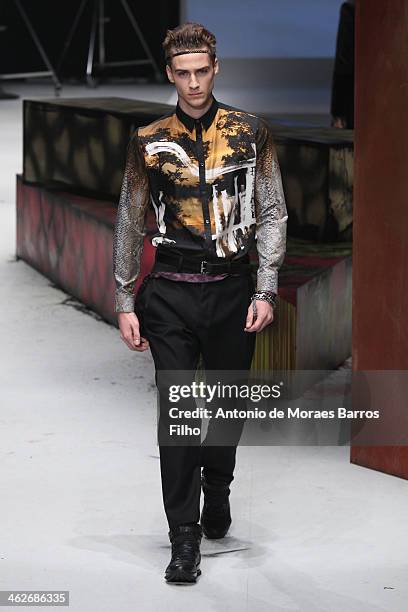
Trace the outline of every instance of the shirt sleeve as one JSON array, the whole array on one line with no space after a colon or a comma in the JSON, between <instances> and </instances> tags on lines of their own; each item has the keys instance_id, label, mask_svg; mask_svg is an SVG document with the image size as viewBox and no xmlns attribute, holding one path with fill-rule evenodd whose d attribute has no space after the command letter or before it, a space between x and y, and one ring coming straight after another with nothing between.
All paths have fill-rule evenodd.
<instances>
[{"instance_id":1,"label":"shirt sleeve","mask_svg":"<svg viewBox=\"0 0 408 612\"><path fill-rule=\"evenodd\" d=\"M287 212L279 164L275 145L269 125L264 120L260 119L256 137L257 158L255 176L256 241L259 263L257 274L257 291L263 291L278 292L278 271L283 262L286 250Z\"/></svg>"},{"instance_id":2,"label":"shirt sleeve","mask_svg":"<svg viewBox=\"0 0 408 612\"><path fill-rule=\"evenodd\" d=\"M149 182L144 160L136 131L129 141L127 149L125 170L123 177L113 238L113 270L116 287L115 294L115 312L133 312L135 299L134 292L135 283L139 274L144 237L146 233L145 218L150 196Z\"/></svg>"}]
</instances>

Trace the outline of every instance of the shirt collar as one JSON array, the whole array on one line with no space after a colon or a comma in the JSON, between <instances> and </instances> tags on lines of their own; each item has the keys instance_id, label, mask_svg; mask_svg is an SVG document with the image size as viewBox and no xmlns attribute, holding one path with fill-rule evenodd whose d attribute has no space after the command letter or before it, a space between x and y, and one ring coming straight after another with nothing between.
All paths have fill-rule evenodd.
<instances>
[{"instance_id":1,"label":"shirt collar","mask_svg":"<svg viewBox=\"0 0 408 612\"><path fill-rule=\"evenodd\" d=\"M193 118L182 110L178 102L176 106L176 114L178 118L189 130L191 132L193 131L196 121L198 120L202 123L203 127L207 130L209 128L213 121L218 109L218 103L214 96L212 96L213 100L211 105L207 111L202 116L197 119Z\"/></svg>"}]
</instances>

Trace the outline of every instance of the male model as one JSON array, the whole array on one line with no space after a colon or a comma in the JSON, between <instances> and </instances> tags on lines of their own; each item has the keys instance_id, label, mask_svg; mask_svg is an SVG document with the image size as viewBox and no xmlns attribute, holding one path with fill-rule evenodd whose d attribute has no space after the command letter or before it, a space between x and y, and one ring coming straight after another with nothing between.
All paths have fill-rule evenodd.
<instances>
[{"instance_id":1,"label":"male model","mask_svg":"<svg viewBox=\"0 0 408 612\"><path fill-rule=\"evenodd\" d=\"M143 351L150 347L157 372L195 370L201 354L206 371L249 370L254 350L255 334L272 322L277 291L278 271L285 254L287 212L275 146L268 124L256 116L217 101L213 95L214 78L218 71L214 35L199 24L186 23L168 32L163 43L168 78L177 87L178 101L175 110L146 126L138 128L130 139L114 237L114 273L117 286L115 304L121 337L131 350ZM167 582L195 582L200 572L200 546L202 533L209 538L223 538L231 523L229 496L235 465L236 443L212 444L159 445L163 499L173 553L165 575ZM135 300L134 289L139 272L145 225L145 215L149 205L154 207L158 229L151 241L157 249L153 271L142 284ZM255 240L259 258L256 292L251 274L248 253ZM166 425L166 397L160 396L160 420ZM204 491L204 504L200 520L200 488Z\"/></svg>"}]
</instances>

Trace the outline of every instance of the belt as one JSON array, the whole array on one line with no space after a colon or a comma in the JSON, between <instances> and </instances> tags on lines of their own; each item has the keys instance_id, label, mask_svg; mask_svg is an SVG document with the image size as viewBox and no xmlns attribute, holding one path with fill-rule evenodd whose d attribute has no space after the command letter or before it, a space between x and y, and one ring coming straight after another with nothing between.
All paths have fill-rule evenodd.
<instances>
[{"instance_id":1,"label":"belt","mask_svg":"<svg viewBox=\"0 0 408 612\"><path fill-rule=\"evenodd\" d=\"M213 261L209 261L196 257L189 257L180 253L166 252L158 247L156 254L155 262L163 263L171 267L178 272L186 272L217 275L224 273L250 273L251 267L248 255L243 256L240 262L236 261L227 261L218 263ZM155 265L153 270L157 271L158 267Z\"/></svg>"}]
</instances>

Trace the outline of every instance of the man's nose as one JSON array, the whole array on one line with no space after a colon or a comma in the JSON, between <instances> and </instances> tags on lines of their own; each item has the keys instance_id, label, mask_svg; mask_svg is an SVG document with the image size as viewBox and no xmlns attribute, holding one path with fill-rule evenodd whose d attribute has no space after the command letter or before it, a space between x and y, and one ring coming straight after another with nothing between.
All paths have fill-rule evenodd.
<instances>
[{"instance_id":1,"label":"man's nose","mask_svg":"<svg viewBox=\"0 0 408 612\"><path fill-rule=\"evenodd\" d=\"M199 85L199 84L195 76L196 75L192 75L190 79L190 83L189 84L191 88L196 89Z\"/></svg>"}]
</instances>

